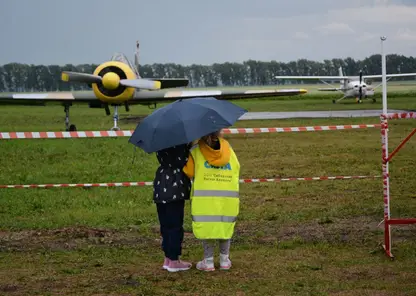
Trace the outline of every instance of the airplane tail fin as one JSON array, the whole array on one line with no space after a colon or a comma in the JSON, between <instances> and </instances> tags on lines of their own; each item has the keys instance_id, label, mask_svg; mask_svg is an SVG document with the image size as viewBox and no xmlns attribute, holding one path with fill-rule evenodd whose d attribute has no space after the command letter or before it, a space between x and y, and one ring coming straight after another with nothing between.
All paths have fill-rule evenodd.
<instances>
[{"instance_id":1,"label":"airplane tail fin","mask_svg":"<svg viewBox=\"0 0 416 296\"><path fill-rule=\"evenodd\" d=\"M148 78L145 80L154 81L158 81L160 84L160 89L168 88L187 87L189 83L189 79L185 78ZM135 69L137 76L138 79L142 79L139 72L139 41L136 41L136 47L134 59L134 65L136 69Z\"/></svg>"},{"instance_id":2,"label":"airplane tail fin","mask_svg":"<svg viewBox=\"0 0 416 296\"><path fill-rule=\"evenodd\" d=\"M139 68L139 41L136 41L135 59L135 63L134 63L135 65L138 78L142 78L140 77Z\"/></svg>"},{"instance_id":3,"label":"airplane tail fin","mask_svg":"<svg viewBox=\"0 0 416 296\"><path fill-rule=\"evenodd\" d=\"M345 75L343 75L343 71L342 67L339 67L338 72L339 72L339 76L341 77ZM345 82L345 80L341 79L340 82L340 88L342 88L342 87Z\"/></svg>"},{"instance_id":4,"label":"airplane tail fin","mask_svg":"<svg viewBox=\"0 0 416 296\"><path fill-rule=\"evenodd\" d=\"M338 72L339 70L339 76L343 76L343 72L342 67L339 67Z\"/></svg>"}]
</instances>

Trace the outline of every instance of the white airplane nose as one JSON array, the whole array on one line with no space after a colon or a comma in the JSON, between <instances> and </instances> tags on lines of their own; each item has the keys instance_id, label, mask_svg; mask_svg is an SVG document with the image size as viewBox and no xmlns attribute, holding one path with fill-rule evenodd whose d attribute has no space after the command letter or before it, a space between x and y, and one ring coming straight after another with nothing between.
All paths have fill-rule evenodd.
<instances>
[{"instance_id":1,"label":"white airplane nose","mask_svg":"<svg viewBox=\"0 0 416 296\"><path fill-rule=\"evenodd\" d=\"M360 91L359 87L355 89L355 93L358 97L360 93ZM362 94L364 95L366 93L366 89L362 87L361 90Z\"/></svg>"}]
</instances>

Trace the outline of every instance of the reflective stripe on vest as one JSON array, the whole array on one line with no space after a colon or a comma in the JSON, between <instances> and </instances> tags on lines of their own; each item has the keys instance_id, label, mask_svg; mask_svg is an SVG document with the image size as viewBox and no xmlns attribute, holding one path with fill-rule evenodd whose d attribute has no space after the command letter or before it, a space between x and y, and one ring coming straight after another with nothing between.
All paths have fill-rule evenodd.
<instances>
[{"instance_id":1,"label":"reflective stripe on vest","mask_svg":"<svg viewBox=\"0 0 416 296\"><path fill-rule=\"evenodd\" d=\"M194 190L193 195L193 197L204 197L208 196L223 197L233 197L237 198L239 197L239 193L238 191L220 190Z\"/></svg>"},{"instance_id":2,"label":"reflective stripe on vest","mask_svg":"<svg viewBox=\"0 0 416 296\"><path fill-rule=\"evenodd\" d=\"M199 215L197 216L195 215L191 217L194 222L225 222L232 223L236 221L237 217L233 216L220 216L214 215L216 216L203 215Z\"/></svg>"}]
</instances>

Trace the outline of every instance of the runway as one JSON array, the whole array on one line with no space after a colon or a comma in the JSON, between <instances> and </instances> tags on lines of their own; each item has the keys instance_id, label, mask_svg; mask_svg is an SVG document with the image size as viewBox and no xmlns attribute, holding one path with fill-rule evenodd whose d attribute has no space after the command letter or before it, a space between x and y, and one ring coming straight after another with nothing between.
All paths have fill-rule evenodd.
<instances>
[{"instance_id":1,"label":"runway","mask_svg":"<svg viewBox=\"0 0 416 296\"><path fill-rule=\"evenodd\" d=\"M240 117L239 120L257 120L276 119L299 118L340 118L363 117L379 117L382 112L381 108L380 110L350 110L328 111L308 111L286 112L249 112ZM388 109L388 113L395 113L410 112L407 110L402 110Z\"/></svg>"}]
</instances>

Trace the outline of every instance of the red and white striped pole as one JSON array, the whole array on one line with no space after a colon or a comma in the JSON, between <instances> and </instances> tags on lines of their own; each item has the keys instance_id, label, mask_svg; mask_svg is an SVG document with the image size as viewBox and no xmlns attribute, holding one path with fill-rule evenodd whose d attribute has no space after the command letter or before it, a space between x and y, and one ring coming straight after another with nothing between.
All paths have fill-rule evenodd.
<instances>
[{"instance_id":1,"label":"red and white striped pole","mask_svg":"<svg viewBox=\"0 0 416 296\"><path fill-rule=\"evenodd\" d=\"M388 122L385 116L381 115L381 131L382 153L382 166L383 188L384 214L384 228L385 226L384 234L384 238L385 244L384 246L386 254L390 257L392 257L391 250L391 227L388 222L390 218L390 204L389 175L388 156L389 158L388 149Z\"/></svg>"}]
</instances>

